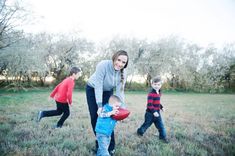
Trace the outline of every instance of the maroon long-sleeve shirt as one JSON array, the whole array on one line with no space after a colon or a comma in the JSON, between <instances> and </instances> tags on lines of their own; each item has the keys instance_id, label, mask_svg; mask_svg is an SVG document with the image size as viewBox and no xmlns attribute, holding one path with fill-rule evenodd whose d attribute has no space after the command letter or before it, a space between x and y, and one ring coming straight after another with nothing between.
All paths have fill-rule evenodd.
<instances>
[{"instance_id":1,"label":"maroon long-sleeve shirt","mask_svg":"<svg viewBox=\"0 0 235 156\"><path fill-rule=\"evenodd\" d=\"M153 113L163 108L163 105L162 107L160 100L161 94L159 91L159 95L153 88L150 93L149 91L147 102L147 110Z\"/></svg>"}]
</instances>

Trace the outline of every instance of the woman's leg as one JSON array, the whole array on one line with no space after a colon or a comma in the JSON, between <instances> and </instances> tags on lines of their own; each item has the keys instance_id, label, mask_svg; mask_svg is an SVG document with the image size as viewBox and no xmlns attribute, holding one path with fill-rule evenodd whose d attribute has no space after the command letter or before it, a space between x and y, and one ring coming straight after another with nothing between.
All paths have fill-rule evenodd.
<instances>
[{"instance_id":1,"label":"woman's leg","mask_svg":"<svg viewBox=\"0 0 235 156\"><path fill-rule=\"evenodd\" d=\"M86 95L88 107L90 116L90 119L94 135L96 135L95 128L98 116L97 114L98 106L97 106L95 97L94 88L91 87L87 85L86 88ZM96 151L98 148L98 143L96 139Z\"/></svg>"},{"instance_id":2,"label":"woman's leg","mask_svg":"<svg viewBox=\"0 0 235 156\"><path fill-rule=\"evenodd\" d=\"M97 114L98 107L97 106L95 96L94 88L91 87L87 85L86 88L86 95L88 107L89 110L91 123L94 134L95 134L95 128L98 115Z\"/></svg>"}]
</instances>

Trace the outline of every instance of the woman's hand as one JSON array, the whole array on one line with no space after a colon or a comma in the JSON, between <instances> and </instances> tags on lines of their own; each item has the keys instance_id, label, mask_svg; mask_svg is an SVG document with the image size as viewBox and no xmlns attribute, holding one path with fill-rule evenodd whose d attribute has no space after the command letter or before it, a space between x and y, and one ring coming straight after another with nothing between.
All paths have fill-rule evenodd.
<instances>
[{"instance_id":1,"label":"woman's hand","mask_svg":"<svg viewBox=\"0 0 235 156\"><path fill-rule=\"evenodd\" d=\"M102 111L102 107L99 107L97 111L98 117Z\"/></svg>"}]
</instances>

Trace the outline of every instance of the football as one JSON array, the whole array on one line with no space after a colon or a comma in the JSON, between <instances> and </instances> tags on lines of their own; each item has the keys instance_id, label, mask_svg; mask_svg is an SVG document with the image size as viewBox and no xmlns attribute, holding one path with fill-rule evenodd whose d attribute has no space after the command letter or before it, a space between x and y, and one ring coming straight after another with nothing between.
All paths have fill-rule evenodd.
<instances>
[{"instance_id":1,"label":"football","mask_svg":"<svg viewBox=\"0 0 235 156\"><path fill-rule=\"evenodd\" d=\"M124 108L119 108L118 110L119 112L117 114L113 115L112 116L113 119L118 120L122 120L128 117L130 113L130 111Z\"/></svg>"}]
</instances>

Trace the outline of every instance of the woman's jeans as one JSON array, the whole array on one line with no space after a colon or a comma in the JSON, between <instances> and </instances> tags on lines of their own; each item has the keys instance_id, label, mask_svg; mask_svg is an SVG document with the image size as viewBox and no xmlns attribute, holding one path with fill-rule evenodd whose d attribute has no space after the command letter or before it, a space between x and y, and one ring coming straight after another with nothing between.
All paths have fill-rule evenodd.
<instances>
[{"instance_id":1,"label":"woman's jeans","mask_svg":"<svg viewBox=\"0 0 235 156\"><path fill-rule=\"evenodd\" d=\"M89 111L90 115L91 123L94 134L96 135L95 129L98 116L97 114L98 108L96 101L95 95L94 88L89 86L88 84L86 87L86 94L88 106ZM113 90L109 91L103 91L103 99L102 103L103 105L107 103L108 103L109 98L112 94L113 96ZM114 150L115 146L115 143L114 132L113 131L111 135L111 139L110 143L109 148L108 150L110 151ZM96 148L98 148L98 144L96 140Z\"/></svg>"},{"instance_id":2,"label":"woman's jeans","mask_svg":"<svg viewBox=\"0 0 235 156\"><path fill-rule=\"evenodd\" d=\"M137 130L137 132L139 135L143 135L148 128L152 125L153 122L155 126L158 129L159 133L159 139L166 139L166 130L165 130L163 122L161 116L160 112L158 110L159 115L160 116L156 117L150 112L146 111L145 116L145 120L141 127Z\"/></svg>"},{"instance_id":3,"label":"woman's jeans","mask_svg":"<svg viewBox=\"0 0 235 156\"><path fill-rule=\"evenodd\" d=\"M111 137L103 134L97 133L96 132L96 137L98 142L99 148L98 146L97 156L110 156L108 149L110 143Z\"/></svg>"}]
</instances>

